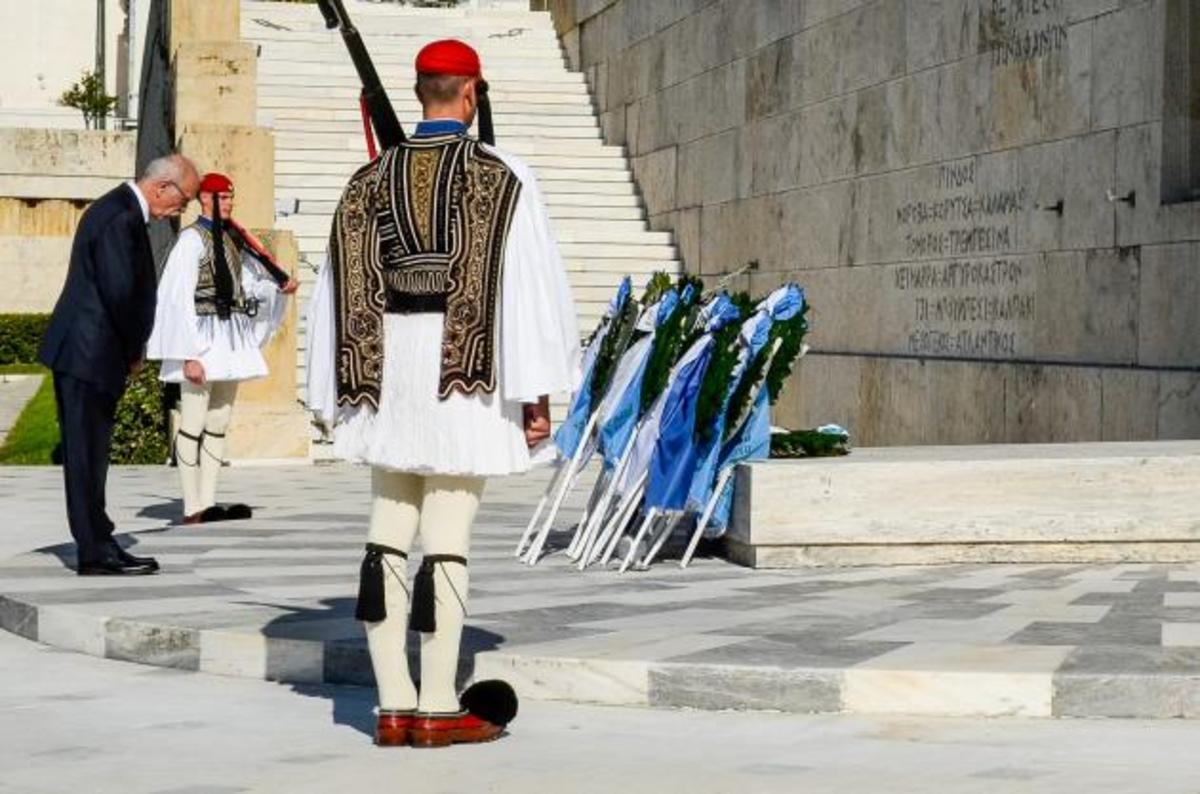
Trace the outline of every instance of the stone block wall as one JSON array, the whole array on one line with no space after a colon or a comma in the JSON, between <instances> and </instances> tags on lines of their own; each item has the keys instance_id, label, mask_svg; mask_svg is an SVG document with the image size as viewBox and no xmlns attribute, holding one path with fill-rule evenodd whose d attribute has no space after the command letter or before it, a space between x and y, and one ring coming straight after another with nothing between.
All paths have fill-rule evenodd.
<instances>
[{"instance_id":1,"label":"stone block wall","mask_svg":"<svg viewBox=\"0 0 1200 794\"><path fill-rule=\"evenodd\" d=\"M135 174L135 133L127 132L50 129L0 129L0 313L48 312L53 308L65 280L72 239L77 223L88 203Z\"/></svg>"},{"instance_id":2,"label":"stone block wall","mask_svg":"<svg viewBox=\"0 0 1200 794\"><path fill-rule=\"evenodd\" d=\"M688 269L713 276L755 259L759 267L742 283L758 293L788 278L805 285L812 305L812 351L776 409L776 422L801 427L834 420L849 426L859 444L955 443L1200 437L1200 201L1179 200L1180 154L1200 142L1187 125L1200 108L1200 87L1180 91L1200 65L1200 10L1181 0L550 0L567 57L587 74L607 142L627 147L652 226L673 231Z\"/></svg>"}]
</instances>

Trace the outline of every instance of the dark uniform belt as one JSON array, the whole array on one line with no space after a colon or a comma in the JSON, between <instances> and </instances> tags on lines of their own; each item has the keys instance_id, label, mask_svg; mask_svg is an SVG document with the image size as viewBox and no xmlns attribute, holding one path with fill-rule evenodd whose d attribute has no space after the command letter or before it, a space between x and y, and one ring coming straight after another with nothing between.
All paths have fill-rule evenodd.
<instances>
[{"instance_id":1,"label":"dark uniform belt","mask_svg":"<svg viewBox=\"0 0 1200 794\"><path fill-rule=\"evenodd\" d=\"M389 313L402 314L437 313L445 313L447 304L447 294L423 294L401 293L387 290L385 311Z\"/></svg>"}]
</instances>

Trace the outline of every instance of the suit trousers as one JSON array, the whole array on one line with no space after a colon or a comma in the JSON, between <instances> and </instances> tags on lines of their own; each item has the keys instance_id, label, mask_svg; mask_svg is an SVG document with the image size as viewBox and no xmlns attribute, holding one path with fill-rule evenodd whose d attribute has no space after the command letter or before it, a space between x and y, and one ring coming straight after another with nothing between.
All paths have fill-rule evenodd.
<instances>
[{"instance_id":1,"label":"suit trousers","mask_svg":"<svg viewBox=\"0 0 1200 794\"><path fill-rule=\"evenodd\" d=\"M116 528L106 512L106 483L109 461L109 452L119 397L93 384L62 372L54 372L54 383L58 418L61 435L64 478L69 528L77 546L77 554L80 564L100 560Z\"/></svg>"}]
</instances>

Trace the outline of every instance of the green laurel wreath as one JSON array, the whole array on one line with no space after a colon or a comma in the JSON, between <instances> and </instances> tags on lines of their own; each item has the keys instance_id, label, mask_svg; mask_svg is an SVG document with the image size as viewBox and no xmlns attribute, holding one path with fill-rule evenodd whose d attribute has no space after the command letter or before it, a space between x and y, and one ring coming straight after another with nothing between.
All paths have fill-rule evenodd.
<instances>
[{"instance_id":1,"label":"green laurel wreath","mask_svg":"<svg viewBox=\"0 0 1200 794\"><path fill-rule=\"evenodd\" d=\"M843 435L824 433L809 429L772 434L770 445L770 458L826 457L847 455L850 451L848 438Z\"/></svg>"},{"instance_id":2,"label":"green laurel wreath","mask_svg":"<svg viewBox=\"0 0 1200 794\"><path fill-rule=\"evenodd\" d=\"M734 392L729 404L726 419L726 437L730 436L750 408L750 391L763 380L766 363L776 339L780 340L780 346L773 359L769 370L765 374L769 403L775 404L802 348L804 338L808 329L807 314L809 306L806 301L801 310L789 320L774 322L771 326L767 342L751 362Z\"/></svg>"},{"instance_id":3,"label":"green laurel wreath","mask_svg":"<svg viewBox=\"0 0 1200 794\"><path fill-rule=\"evenodd\" d=\"M635 338L637 320L640 310L638 303L632 299L627 300L621 310L609 320L610 328L601 343L594 366L591 384L591 405L596 408L607 392L618 360Z\"/></svg>"},{"instance_id":4,"label":"green laurel wreath","mask_svg":"<svg viewBox=\"0 0 1200 794\"><path fill-rule=\"evenodd\" d=\"M686 302L681 299L657 330L643 376L639 416L644 416L666 385L670 371L686 348L684 344L685 338L693 327L699 310L699 299L703 292L703 281L698 278L685 274L680 276L676 288L681 295L688 284L693 286L692 299Z\"/></svg>"},{"instance_id":5,"label":"green laurel wreath","mask_svg":"<svg viewBox=\"0 0 1200 794\"><path fill-rule=\"evenodd\" d=\"M716 418L722 409L728 385L738 359L737 341L742 323L753 312L755 303L746 292L738 292L729 297L739 312L738 318L714 333L714 350L697 396L697 409L695 421L695 437L701 444L710 440Z\"/></svg>"}]
</instances>

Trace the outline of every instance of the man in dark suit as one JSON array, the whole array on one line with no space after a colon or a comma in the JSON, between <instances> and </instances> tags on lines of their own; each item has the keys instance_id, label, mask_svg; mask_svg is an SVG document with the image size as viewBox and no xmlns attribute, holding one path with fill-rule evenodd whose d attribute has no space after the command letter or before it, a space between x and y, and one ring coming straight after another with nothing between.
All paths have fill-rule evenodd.
<instances>
[{"instance_id":1,"label":"man in dark suit","mask_svg":"<svg viewBox=\"0 0 1200 794\"><path fill-rule=\"evenodd\" d=\"M142 368L144 347L153 326L156 300L156 273L147 230L149 220L179 216L198 193L199 177L193 163L178 154L152 161L138 180L124 183L95 201L82 216L74 238L67 278L41 345L38 358L53 371L62 446L68 520L77 548L77 572L81 575L148 574L159 570L155 559L130 555L113 540L114 526L104 508L109 449L117 404L126 386L126 378Z\"/></svg>"}]
</instances>

